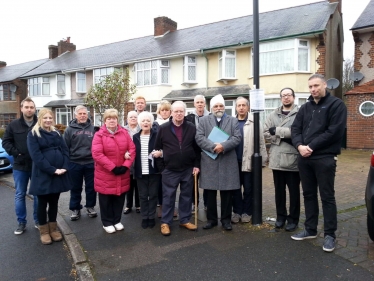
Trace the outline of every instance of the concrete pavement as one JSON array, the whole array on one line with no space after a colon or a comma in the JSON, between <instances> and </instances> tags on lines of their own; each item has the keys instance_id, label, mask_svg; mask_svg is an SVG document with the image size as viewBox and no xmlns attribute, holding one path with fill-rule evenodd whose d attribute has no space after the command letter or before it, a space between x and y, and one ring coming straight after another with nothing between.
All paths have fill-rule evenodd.
<instances>
[{"instance_id":1,"label":"concrete pavement","mask_svg":"<svg viewBox=\"0 0 374 281\"><path fill-rule=\"evenodd\" d=\"M140 226L141 220L140 215L133 212L128 215L123 215L122 221L126 230L112 234L106 234L102 228L100 218L89 218L82 209L82 219L74 222L70 221L68 207L69 193L65 193L61 196L59 210L60 216L58 221L70 250L79 276L83 280L150 280L191 280L195 279L206 280L247 280L252 277L261 280L314 280L319 279L372 280L374 271L374 244L369 240L366 230L366 210L364 204L364 193L371 151L348 150L343 152L338 161L336 181L336 193L338 212L337 248L332 255L322 251L323 234L317 239L306 241L293 241L290 237L290 233L282 232L274 234L267 231L271 228L271 222L265 224L261 227L254 227L249 224L235 224L233 232L224 232L220 226L211 230L203 230L202 225L206 218L203 210L199 209L199 231L193 232L179 228L177 220L172 227L172 235L164 238L160 233L158 220L155 228L143 230ZM275 216L274 193L271 170L264 168L263 173L263 218ZM319 228L322 228L323 220L321 212ZM304 219L304 211L302 203L302 222Z\"/></svg>"},{"instance_id":2,"label":"concrete pavement","mask_svg":"<svg viewBox=\"0 0 374 281\"><path fill-rule=\"evenodd\" d=\"M75 272L75 266L65 241L54 243L50 245L43 246L40 241L39 231L35 229L32 214L32 201L28 197L26 201L28 212L27 218L28 222L26 230L22 235L14 235L17 224L14 212L14 189L1 183L0 186L0 246L0 280L4 281L11 280L39 280L52 281L59 280L63 281L70 280L77 280L78 278ZM0 180L4 178L4 174L0 174Z\"/></svg>"}]
</instances>

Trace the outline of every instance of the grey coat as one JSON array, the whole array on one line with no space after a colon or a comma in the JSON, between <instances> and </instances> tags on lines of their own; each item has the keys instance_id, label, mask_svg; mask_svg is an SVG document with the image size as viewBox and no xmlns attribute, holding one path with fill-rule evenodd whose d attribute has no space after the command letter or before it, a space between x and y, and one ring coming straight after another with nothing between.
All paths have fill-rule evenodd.
<instances>
[{"instance_id":1,"label":"grey coat","mask_svg":"<svg viewBox=\"0 0 374 281\"><path fill-rule=\"evenodd\" d=\"M241 142L241 135L237 119L231 116L226 115L221 122L220 129L224 131L230 135L229 139L221 144L224 148L224 151L218 155L218 157L214 160L208 156L205 152L201 151L201 167L200 188L212 190L232 190L240 188L239 170L235 148ZM201 118L197 130L196 137L196 141L199 147L210 152L214 153L215 144L208 139L209 134L216 125L216 117L213 115L209 115Z\"/></svg>"},{"instance_id":2,"label":"grey coat","mask_svg":"<svg viewBox=\"0 0 374 281\"><path fill-rule=\"evenodd\" d=\"M298 111L298 107L299 106L295 105L288 115L282 114L282 106L274 110L267 118L264 125L264 133L265 139L271 142L269 161L269 168L276 170L291 171L298 171L297 162L298 152L293 145L292 145L281 140L284 138L287 139L291 139L291 126L295 118ZM269 131L270 127L276 127L275 135L271 135Z\"/></svg>"}]
</instances>

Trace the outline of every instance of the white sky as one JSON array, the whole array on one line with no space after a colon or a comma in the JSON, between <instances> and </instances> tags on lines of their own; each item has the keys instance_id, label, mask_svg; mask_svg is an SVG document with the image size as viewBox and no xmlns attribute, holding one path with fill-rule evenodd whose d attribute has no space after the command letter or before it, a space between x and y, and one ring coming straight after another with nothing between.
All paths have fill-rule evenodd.
<instances>
[{"instance_id":1,"label":"white sky","mask_svg":"<svg viewBox=\"0 0 374 281\"><path fill-rule=\"evenodd\" d=\"M48 58L48 45L56 45L58 41L69 36L71 37L71 42L76 45L78 50L91 47L149 35L153 35L153 18L160 16L166 16L177 22L180 29L248 15L253 14L253 1L243 0L190 0L186 1L176 0L137 0L133 1L115 0L96 1L90 0L65 0L61 1L41 0L1 0L0 5L1 17L0 36L0 61L6 61L7 66L40 59ZM354 52L354 43L350 29L369 2L371 0L342 0L344 36L344 58L353 58ZM322 0L259 0L259 13L274 10L316 2L320 2Z\"/></svg>"}]
</instances>

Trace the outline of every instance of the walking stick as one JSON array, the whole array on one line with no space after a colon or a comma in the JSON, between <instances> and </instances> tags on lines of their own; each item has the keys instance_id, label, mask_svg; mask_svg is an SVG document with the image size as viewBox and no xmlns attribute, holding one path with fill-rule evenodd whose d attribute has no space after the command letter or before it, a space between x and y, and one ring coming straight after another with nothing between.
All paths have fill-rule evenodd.
<instances>
[{"instance_id":1,"label":"walking stick","mask_svg":"<svg viewBox=\"0 0 374 281\"><path fill-rule=\"evenodd\" d=\"M195 202L195 224L197 228L197 220L198 210L197 195L197 175L195 172L194 177L194 186Z\"/></svg>"}]
</instances>

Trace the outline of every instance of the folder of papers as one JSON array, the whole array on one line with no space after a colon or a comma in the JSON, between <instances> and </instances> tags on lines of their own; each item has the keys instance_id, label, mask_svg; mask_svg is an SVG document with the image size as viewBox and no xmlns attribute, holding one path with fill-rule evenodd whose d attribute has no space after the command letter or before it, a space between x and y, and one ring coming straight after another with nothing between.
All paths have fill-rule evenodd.
<instances>
[{"instance_id":1,"label":"folder of papers","mask_svg":"<svg viewBox=\"0 0 374 281\"><path fill-rule=\"evenodd\" d=\"M212 130L208 137L208 139L212 141L214 143L221 143L225 141L230 137L227 133L216 126L212 128ZM217 158L218 154L209 152L210 151L203 150L208 156L215 160Z\"/></svg>"}]
</instances>

